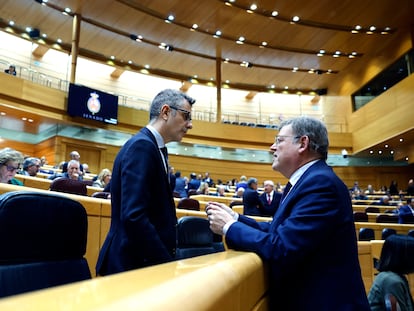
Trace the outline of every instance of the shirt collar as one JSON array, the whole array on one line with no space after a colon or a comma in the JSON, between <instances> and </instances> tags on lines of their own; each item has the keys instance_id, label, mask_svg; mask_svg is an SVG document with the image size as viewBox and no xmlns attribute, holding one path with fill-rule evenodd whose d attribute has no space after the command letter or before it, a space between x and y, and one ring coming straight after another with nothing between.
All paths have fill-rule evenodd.
<instances>
[{"instance_id":1,"label":"shirt collar","mask_svg":"<svg viewBox=\"0 0 414 311\"><path fill-rule=\"evenodd\" d=\"M309 162L302 166L293 173L289 180L289 181L292 185L292 187L295 185L300 178L306 171L311 166L321 159L317 159Z\"/></svg>"},{"instance_id":2,"label":"shirt collar","mask_svg":"<svg viewBox=\"0 0 414 311\"><path fill-rule=\"evenodd\" d=\"M153 134L156 140L159 149L160 148L165 147L165 144L163 139L159 132L152 126L148 124L146 127L147 127L149 131Z\"/></svg>"}]
</instances>

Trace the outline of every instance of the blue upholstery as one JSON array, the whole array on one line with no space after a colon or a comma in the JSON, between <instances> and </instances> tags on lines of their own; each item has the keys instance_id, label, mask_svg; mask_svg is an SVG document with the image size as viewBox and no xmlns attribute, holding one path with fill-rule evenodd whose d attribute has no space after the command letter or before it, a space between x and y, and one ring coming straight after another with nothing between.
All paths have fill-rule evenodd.
<instances>
[{"instance_id":1,"label":"blue upholstery","mask_svg":"<svg viewBox=\"0 0 414 311\"><path fill-rule=\"evenodd\" d=\"M185 216L178 219L177 230L177 248L176 255L177 259L182 259L213 253L224 251L224 247L217 237L215 241L213 232L209 229L209 221L203 218L194 216Z\"/></svg>"},{"instance_id":2,"label":"blue upholstery","mask_svg":"<svg viewBox=\"0 0 414 311\"><path fill-rule=\"evenodd\" d=\"M85 258L87 235L87 215L85 209L79 202L57 194L23 191L15 191L0 195L0 298L11 295L92 278Z\"/></svg>"},{"instance_id":3,"label":"blue upholstery","mask_svg":"<svg viewBox=\"0 0 414 311\"><path fill-rule=\"evenodd\" d=\"M382 231L382 235L381 239L385 240L387 237L393 234L397 234L397 231L395 229L389 228L384 228Z\"/></svg>"}]
</instances>

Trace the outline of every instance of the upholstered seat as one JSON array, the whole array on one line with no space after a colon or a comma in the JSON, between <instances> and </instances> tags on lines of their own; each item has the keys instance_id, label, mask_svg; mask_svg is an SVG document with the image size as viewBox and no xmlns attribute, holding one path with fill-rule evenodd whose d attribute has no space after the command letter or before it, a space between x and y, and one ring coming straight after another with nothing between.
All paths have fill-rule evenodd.
<instances>
[{"instance_id":1,"label":"upholstered seat","mask_svg":"<svg viewBox=\"0 0 414 311\"><path fill-rule=\"evenodd\" d=\"M377 216L376 221L378 223L398 223L398 217L397 215L393 215L381 214Z\"/></svg>"},{"instance_id":2,"label":"upholstered seat","mask_svg":"<svg viewBox=\"0 0 414 311\"><path fill-rule=\"evenodd\" d=\"M81 195L87 195L87 186L84 182L76 180L73 180L68 178L60 177L61 178L54 179L51 184L50 186L50 190L53 191L62 192Z\"/></svg>"},{"instance_id":3,"label":"upholstered seat","mask_svg":"<svg viewBox=\"0 0 414 311\"><path fill-rule=\"evenodd\" d=\"M393 234L397 234L397 231L395 229L389 228L384 228L382 231L381 235L381 239L384 240L389 236Z\"/></svg>"},{"instance_id":4,"label":"upholstered seat","mask_svg":"<svg viewBox=\"0 0 414 311\"><path fill-rule=\"evenodd\" d=\"M361 241L367 241L374 240L375 238L375 233L373 229L371 228L360 228L359 233L358 240Z\"/></svg>"},{"instance_id":5,"label":"upholstered seat","mask_svg":"<svg viewBox=\"0 0 414 311\"><path fill-rule=\"evenodd\" d=\"M176 253L177 259L182 259L213 253L224 251L224 247L221 241L221 237L216 236L216 241L213 233L209 227L209 221L204 218L193 216L185 216L178 219L177 230L177 251Z\"/></svg>"},{"instance_id":6,"label":"upholstered seat","mask_svg":"<svg viewBox=\"0 0 414 311\"><path fill-rule=\"evenodd\" d=\"M357 212L357 211L353 213L355 223L356 222L368 222L368 215L364 212Z\"/></svg>"},{"instance_id":7,"label":"upholstered seat","mask_svg":"<svg viewBox=\"0 0 414 311\"><path fill-rule=\"evenodd\" d=\"M76 201L58 194L21 191L15 191L0 195L0 297L12 295L92 278L84 255L86 251L87 233L87 215L83 206Z\"/></svg>"},{"instance_id":8,"label":"upholstered seat","mask_svg":"<svg viewBox=\"0 0 414 311\"><path fill-rule=\"evenodd\" d=\"M200 211L200 205L199 201L191 198L182 198L177 204L177 208Z\"/></svg>"},{"instance_id":9,"label":"upholstered seat","mask_svg":"<svg viewBox=\"0 0 414 311\"><path fill-rule=\"evenodd\" d=\"M98 191L99 192L95 192L90 196L92 197L105 199L109 199L110 197L110 192Z\"/></svg>"}]
</instances>

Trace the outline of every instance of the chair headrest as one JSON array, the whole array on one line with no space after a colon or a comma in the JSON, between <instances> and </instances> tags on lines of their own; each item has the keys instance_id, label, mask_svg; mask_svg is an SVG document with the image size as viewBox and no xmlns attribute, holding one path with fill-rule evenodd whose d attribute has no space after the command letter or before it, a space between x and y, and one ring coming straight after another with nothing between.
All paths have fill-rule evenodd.
<instances>
[{"instance_id":1,"label":"chair headrest","mask_svg":"<svg viewBox=\"0 0 414 311\"><path fill-rule=\"evenodd\" d=\"M0 196L0 263L18 258L22 261L35 260L57 260L63 258L82 258L86 251L87 229L87 214L81 203L59 194L24 191L13 191Z\"/></svg>"}]
</instances>

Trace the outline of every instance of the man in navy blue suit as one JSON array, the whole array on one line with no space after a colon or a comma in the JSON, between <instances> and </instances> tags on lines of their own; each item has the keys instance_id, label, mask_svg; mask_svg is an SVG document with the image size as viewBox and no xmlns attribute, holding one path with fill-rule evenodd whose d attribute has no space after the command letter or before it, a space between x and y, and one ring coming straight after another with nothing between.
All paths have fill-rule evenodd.
<instances>
[{"instance_id":1,"label":"man in navy blue suit","mask_svg":"<svg viewBox=\"0 0 414 311\"><path fill-rule=\"evenodd\" d=\"M162 149L166 143L174 141L181 141L184 135L192 128L191 109L195 100L181 92L167 89L157 94L150 106L150 123L127 142L123 146L116 157L113 167L110 186L112 211L110 229L99 255L96 269L97 275L107 275L171 261L175 259L176 237L176 225L177 221L173 196L169 181L167 152Z\"/></svg>"},{"instance_id":2,"label":"man in navy blue suit","mask_svg":"<svg viewBox=\"0 0 414 311\"><path fill-rule=\"evenodd\" d=\"M414 199L410 198L407 199L407 204L400 207L398 211L399 221L399 223L413 223L414 221Z\"/></svg>"},{"instance_id":3,"label":"man in navy blue suit","mask_svg":"<svg viewBox=\"0 0 414 311\"><path fill-rule=\"evenodd\" d=\"M227 246L235 250L256 252L269 268L269 287L270 310L304 311L308 310L329 311L370 311L359 265L357 242L350 197L346 186L326 163L329 142L326 127L318 120L308 117L300 117L281 122L279 134L270 149L273 153L273 170L277 170L289 179L290 190L283 195L278 209L271 222L257 222L250 218L236 213L222 203L209 202L206 211L208 215L211 229L218 234L224 234Z\"/></svg>"},{"instance_id":4,"label":"man in navy blue suit","mask_svg":"<svg viewBox=\"0 0 414 311\"><path fill-rule=\"evenodd\" d=\"M263 216L264 209L263 202L260 200L258 191L257 190L258 186L258 182L256 178L250 178L247 182L247 187L244 192L243 195L243 214L245 215L258 216Z\"/></svg>"}]
</instances>

